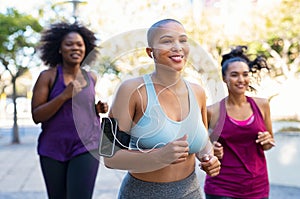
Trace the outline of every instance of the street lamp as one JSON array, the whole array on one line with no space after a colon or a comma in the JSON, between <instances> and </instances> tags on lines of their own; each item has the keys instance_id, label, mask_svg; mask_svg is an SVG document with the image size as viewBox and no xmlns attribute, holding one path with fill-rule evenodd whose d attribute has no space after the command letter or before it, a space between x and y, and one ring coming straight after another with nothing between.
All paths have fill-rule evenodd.
<instances>
[{"instance_id":1,"label":"street lamp","mask_svg":"<svg viewBox=\"0 0 300 199\"><path fill-rule=\"evenodd\" d=\"M88 1L76 0L70 0L66 1L60 3L62 4L67 3L71 3L73 5L72 16L74 19L76 23L78 18L78 17L77 13L78 15L77 11L79 3L80 4L86 4L87 2Z\"/></svg>"}]
</instances>

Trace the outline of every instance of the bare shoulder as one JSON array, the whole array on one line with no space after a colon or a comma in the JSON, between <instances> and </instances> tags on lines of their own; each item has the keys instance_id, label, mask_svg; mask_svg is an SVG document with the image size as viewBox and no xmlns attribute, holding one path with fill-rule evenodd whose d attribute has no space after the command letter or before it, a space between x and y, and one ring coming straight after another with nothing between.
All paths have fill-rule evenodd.
<instances>
[{"instance_id":1,"label":"bare shoulder","mask_svg":"<svg viewBox=\"0 0 300 199\"><path fill-rule=\"evenodd\" d=\"M115 94L114 101L117 102L123 103L123 100L126 99L130 99L132 100L137 98L135 97L138 97L137 91L140 90L138 89L144 85L144 82L142 77L135 77L137 78L133 78L125 80L117 87Z\"/></svg>"},{"instance_id":2,"label":"bare shoulder","mask_svg":"<svg viewBox=\"0 0 300 199\"><path fill-rule=\"evenodd\" d=\"M109 115L119 120L124 122L125 120L125 123L119 123L123 130L128 131L131 127L127 125L130 123L128 120L133 118L133 116L135 113L136 104L137 104L139 97L137 90L138 91L139 87L143 86L144 82L142 77L138 77L125 80L118 87L114 97L113 103L112 103Z\"/></svg>"},{"instance_id":3,"label":"bare shoulder","mask_svg":"<svg viewBox=\"0 0 300 199\"><path fill-rule=\"evenodd\" d=\"M45 97L44 101L46 101L48 96L49 92L53 85L56 77L56 72L57 74L56 68L51 68L41 71L38 78L34 86L33 91L33 98L36 99L38 98L39 99L43 97ZM35 94L38 93L37 95Z\"/></svg>"},{"instance_id":4,"label":"bare shoulder","mask_svg":"<svg viewBox=\"0 0 300 199\"><path fill-rule=\"evenodd\" d=\"M209 127L213 129L215 126L219 118L220 112L220 102L217 102L213 104L207 106L207 116Z\"/></svg>"},{"instance_id":5,"label":"bare shoulder","mask_svg":"<svg viewBox=\"0 0 300 199\"><path fill-rule=\"evenodd\" d=\"M133 78L125 80L121 83L118 89L118 92L122 92L131 93L137 90L137 88L142 87L144 84L143 78L141 77L135 77L137 78Z\"/></svg>"},{"instance_id":6,"label":"bare shoulder","mask_svg":"<svg viewBox=\"0 0 300 199\"><path fill-rule=\"evenodd\" d=\"M206 112L206 96L204 88L200 85L196 83L193 83L189 82L189 84L191 88L193 91L195 97L198 102L199 106L201 109L202 111L203 109L204 107L205 109L204 111Z\"/></svg>"},{"instance_id":7,"label":"bare shoulder","mask_svg":"<svg viewBox=\"0 0 300 199\"><path fill-rule=\"evenodd\" d=\"M95 72L93 71L88 71L88 72L94 81L95 82L97 82L97 76Z\"/></svg>"},{"instance_id":8,"label":"bare shoulder","mask_svg":"<svg viewBox=\"0 0 300 199\"><path fill-rule=\"evenodd\" d=\"M252 98L258 106L260 109L264 109L269 107L269 102L267 98L256 97L252 97Z\"/></svg>"},{"instance_id":9,"label":"bare shoulder","mask_svg":"<svg viewBox=\"0 0 300 199\"><path fill-rule=\"evenodd\" d=\"M38 82L46 82L50 83L50 84L54 82L56 75L57 71L56 68L48 68L50 69L43 70L39 75Z\"/></svg>"},{"instance_id":10,"label":"bare shoulder","mask_svg":"<svg viewBox=\"0 0 300 199\"><path fill-rule=\"evenodd\" d=\"M56 68L49 68L44 70L40 73L41 74L39 75L44 77L56 75L57 71Z\"/></svg>"},{"instance_id":11,"label":"bare shoulder","mask_svg":"<svg viewBox=\"0 0 300 199\"><path fill-rule=\"evenodd\" d=\"M220 102L217 102L213 104L207 106L207 111L211 114L215 114L219 112L220 108Z\"/></svg>"},{"instance_id":12,"label":"bare shoulder","mask_svg":"<svg viewBox=\"0 0 300 199\"><path fill-rule=\"evenodd\" d=\"M200 85L196 83L190 82L189 83L192 89L197 96L202 95L200 96L205 95L205 91L203 87Z\"/></svg>"}]
</instances>

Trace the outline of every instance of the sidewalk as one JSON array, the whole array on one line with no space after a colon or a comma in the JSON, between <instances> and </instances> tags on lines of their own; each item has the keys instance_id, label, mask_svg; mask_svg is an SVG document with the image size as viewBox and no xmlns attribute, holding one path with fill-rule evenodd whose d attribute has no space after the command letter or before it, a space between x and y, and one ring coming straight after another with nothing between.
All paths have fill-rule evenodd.
<instances>
[{"instance_id":1,"label":"sidewalk","mask_svg":"<svg viewBox=\"0 0 300 199\"><path fill-rule=\"evenodd\" d=\"M25 129L21 129L20 134L21 144L15 145L10 144L11 136L2 132L11 130L0 128L0 199L42 199L47 198L44 184L38 160L38 156L36 152L36 143L37 135L39 128L32 128ZM102 161L101 162L99 172L97 177L93 199L113 199L117 197L117 192L123 176L126 172L113 170L105 168ZM271 185L271 192L270 199L295 199L300 197L300 187L285 186L276 183ZM199 176L203 176L203 172L199 170ZM269 162L269 166L274 163ZM295 174L299 172L296 169ZM271 162L271 159L267 160ZM279 176L281 173L277 173ZM203 184L202 179L201 182Z\"/></svg>"},{"instance_id":2,"label":"sidewalk","mask_svg":"<svg viewBox=\"0 0 300 199\"><path fill-rule=\"evenodd\" d=\"M8 129L0 129L0 199L40 199L47 198L46 191L40 167L37 152L36 153L37 128L30 128L25 130L21 128L20 135L21 144L10 144L11 137L5 133L1 133L1 131L8 131ZM105 199L116 198L119 186L120 183L125 172L121 171L109 170L103 165L103 161L101 161L96 182L93 199Z\"/></svg>"}]
</instances>

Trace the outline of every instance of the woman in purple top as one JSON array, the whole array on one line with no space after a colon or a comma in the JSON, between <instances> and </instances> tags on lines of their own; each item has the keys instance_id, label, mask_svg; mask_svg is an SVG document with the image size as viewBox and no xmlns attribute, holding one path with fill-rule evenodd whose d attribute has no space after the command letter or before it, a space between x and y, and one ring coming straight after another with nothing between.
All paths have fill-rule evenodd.
<instances>
[{"instance_id":1,"label":"woman in purple top","mask_svg":"<svg viewBox=\"0 0 300 199\"><path fill-rule=\"evenodd\" d=\"M93 32L78 23L70 24L62 22L52 25L42 33L39 49L41 58L45 65L50 68L40 73L33 90L32 105L32 116L35 123L41 123L42 131L38 140L38 153L40 157L40 162L49 198L62 199L68 198L77 199L87 199L92 197L95 181L99 165L99 160L92 155L98 147L100 127L99 113L103 113L107 112L108 108L107 104L100 101L95 105L95 91L96 75L83 69L83 60L87 64L96 59L95 46L96 38ZM85 59L89 55L89 59Z\"/></svg>"},{"instance_id":2,"label":"woman in purple top","mask_svg":"<svg viewBox=\"0 0 300 199\"><path fill-rule=\"evenodd\" d=\"M249 85L250 81L250 74L257 72L263 68L268 68L267 64L264 58L259 56L252 62L245 53L247 46L238 46L228 54L223 55L223 59L221 63L223 80L228 88L228 96L216 103L208 107L208 118L210 129L212 129L211 138L215 146L215 155L221 160L221 166L220 175L213 177L207 176L206 179L204 189L206 195L206 199L230 199L234 198L253 199L269 198L269 185L267 167L264 151L270 149L275 145L273 136L269 103L267 99L255 97L250 97L245 94L248 89L253 88Z\"/></svg>"}]
</instances>

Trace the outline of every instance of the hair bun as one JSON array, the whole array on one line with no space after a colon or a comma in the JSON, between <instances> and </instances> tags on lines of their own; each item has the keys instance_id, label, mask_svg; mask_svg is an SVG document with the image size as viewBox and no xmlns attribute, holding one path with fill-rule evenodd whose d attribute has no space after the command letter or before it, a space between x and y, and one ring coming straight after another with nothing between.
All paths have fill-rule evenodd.
<instances>
[{"instance_id":1,"label":"hair bun","mask_svg":"<svg viewBox=\"0 0 300 199\"><path fill-rule=\"evenodd\" d=\"M243 59L248 63L250 61L246 54L244 53L247 51L248 47L243 45L239 45L234 48L232 48L230 53L222 55L222 59L221 64L222 66L224 62L232 58L234 58L238 57Z\"/></svg>"}]
</instances>

